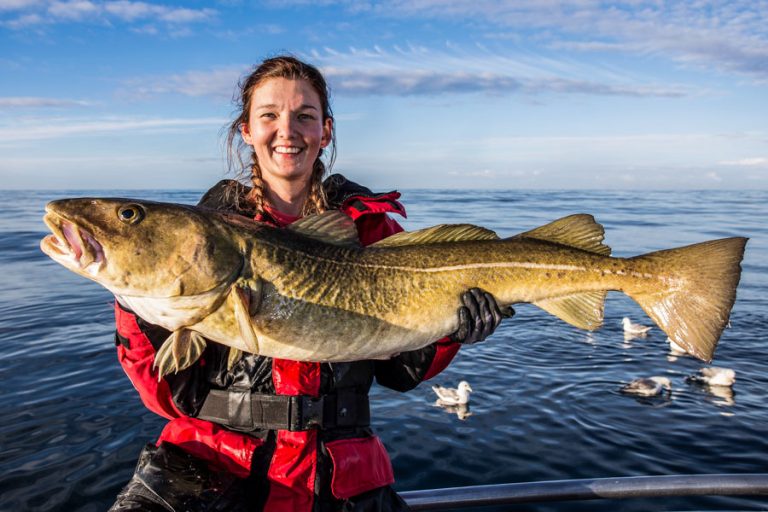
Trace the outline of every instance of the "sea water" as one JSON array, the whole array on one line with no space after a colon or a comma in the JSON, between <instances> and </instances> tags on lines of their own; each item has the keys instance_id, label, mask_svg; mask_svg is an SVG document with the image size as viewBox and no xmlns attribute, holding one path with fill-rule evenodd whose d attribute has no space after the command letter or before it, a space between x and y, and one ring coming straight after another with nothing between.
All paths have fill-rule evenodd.
<instances>
[{"instance_id":1,"label":"sea water","mask_svg":"<svg viewBox=\"0 0 768 512\"><path fill-rule=\"evenodd\" d=\"M694 358L670 354L663 332L655 327L646 338L624 339L621 317L651 325L639 306L620 293L608 293L604 328L592 333L580 331L530 305L518 305L514 318L505 320L493 336L481 344L463 348L447 370L404 395L375 385L371 393L373 425L392 456L398 490L584 478L654 475L767 472L768 377L766 370L768 339L768 191L472 191L408 190L402 194L409 218L399 220L409 230L441 223L475 223L507 237L573 213L591 213L606 227L606 242L619 257L729 236L750 236L730 327L724 332L713 364L735 369L738 380L731 391L715 391L686 383L684 378L706 365ZM0 191L0 508L9 511L99 511L107 509L131 474L143 444L155 440L166 421L145 409L115 358L112 298L104 288L64 269L38 251L39 240L48 232L41 220L45 203L55 198L107 194L77 190L49 192ZM526 505L514 510L580 510L767 509L768 500L748 497L700 497ZM474 389L467 414L459 415L436 406L430 383L454 386L466 379ZM620 387L636 377L663 375L672 380L672 391L668 398L640 399L620 394ZM194 204L202 191L110 191L109 195Z\"/></svg>"}]
</instances>

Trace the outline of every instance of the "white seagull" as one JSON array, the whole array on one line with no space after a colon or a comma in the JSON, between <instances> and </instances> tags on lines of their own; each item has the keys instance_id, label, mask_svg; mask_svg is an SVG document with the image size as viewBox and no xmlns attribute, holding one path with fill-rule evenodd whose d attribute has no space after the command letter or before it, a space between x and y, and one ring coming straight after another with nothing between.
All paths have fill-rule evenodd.
<instances>
[{"instance_id":1,"label":"white seagull","mask_svg":"<svg viewBox=\"0 0 768 512\"><path fill-rule=\"evenodd\" d=\"M435 385L431 387L438 397L437 404L444 406L464 405L468 403L469 399L469 393L473 391L467 381L461 381L458 385L458 389L450 388Z\"/></svg>"},{"instance_id":2,"label":"white seagull","mask_svg":"<svg viewBox=\"0 0 768 512\"><path fill-rule=\"evenodd\" d=\"M653 377L636 379L621 388L622 393L648 397L661 395L666 390L667 393L671 392L671 382L669 378L655 376Z\"/></svg>"},{"instance_id":3,"label":"white seagull","mask_svg":"<svg viewBox=\"0 0 768 512\"><path fill-rule=\"evenodd\" d=\"M671 338L667 337L667 341L669 345L670 351L672 354L677 355L682 355L687 354L687 352L685 348L684 348L673 340Z\"/></svg>"},{"instance_id":4,"label":"white seagull","mask_svg":"<svg viewBox=\"0 0 768 512\"><path fill-rule=\"evenodd\" d=\"M633 323L628 317L624 317L622 321L624 332L628 334L641 335L645 334L652 329L651 327Z\"/></svg>"},{"instance_id":5,"label":"white seagull","mask_svg":"<svg viewBox=\"0 0 768 512\"><path fill-rule=\"evenodd\" d=\"M734 370L729 368L715 367L706 367L700 369L698 374L693 375L686 378L686 381L705 385L714 386L730 387L734 384L736 376Z\"/></svg>"}]
</instances>

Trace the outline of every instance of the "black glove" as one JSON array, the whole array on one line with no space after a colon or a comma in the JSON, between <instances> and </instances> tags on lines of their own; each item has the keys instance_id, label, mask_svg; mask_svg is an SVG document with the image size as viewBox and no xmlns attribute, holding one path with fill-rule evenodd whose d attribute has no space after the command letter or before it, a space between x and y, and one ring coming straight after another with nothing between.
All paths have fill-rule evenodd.
<instances>
[{"instance_id":1,"label":"black glove","mask_svg":"<svg viewBox=\"0 0 768 512\"><path fill-rule=\"evenodd\" d=\"M482 341L495 331L502 319L512 317L515 312L511 307L500 309L495 299L492 295L477 288L472 288L460 297L464 306L459 308L458 312L459 318L459 329L450 336L450 340L465 344L472 344Z\"/></svg>"}]
</instances>

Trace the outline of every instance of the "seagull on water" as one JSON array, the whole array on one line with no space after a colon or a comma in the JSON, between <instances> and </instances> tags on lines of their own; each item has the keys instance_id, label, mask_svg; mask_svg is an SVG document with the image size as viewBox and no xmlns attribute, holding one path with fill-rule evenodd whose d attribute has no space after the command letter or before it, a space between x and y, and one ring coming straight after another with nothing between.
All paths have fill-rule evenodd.
<instances>
[{"instance_id":1,"label":"seagull on water","mask_svg":"<svg viewBox=\"0 0 768 512\"><path fill-rule=\"evenodd\" d=\"M625 334L638 335L643 335L648 333L651 329L651 327L639 324L633 323L628 317L624 317L622 321L623 326Z\"/></svg>"},{"instance_id":2,"label":"seagull on water","mask_svg":"<svg viewBox=\"0 0 768 512\"><path fill-rule=\"evenodd\" d=\"M447 406L464 405L468 403L469 399L469 393L473 391L467 381L461 381L458 385L457 389L444 387L435 385L431 387L437 396L438 396L437 405Z\"/></svg>"},{"instance_id":3,"label":"seagull on water","mask_svg":"<svg viewBox=\"0 0 768 512\"><path fill-rule=\"evenodd\" d=\"M653 377L636 379L621 388L622 393L648 397L661 395L666 390L667 393L671 392L671 382L669 378L655 376Z\"/></svg>"},{"instance_id":4,"label":"seagull on water","mask_svg":"<svg viewBox=\"0 0 768 512\"><path fill-rule=\"evenodd\" d=\"M675 355L680 355L687 354L686 349L677 343L669 337L665 340L668 342L671 353Z\"/></svg>"},{"instance_id":5,"label":"seagull on water","mask_svg":"<svg viewBox=\"0 0 768 512\"><path fill-rule=\"evenodd\" d=\"M698 374L693 375L686 378L686 382L693 383L702 384L710 386L731 387L735 381L735 371L729 368L715 367L713 366L700 369Z\"/></svg>"}]
</instances>

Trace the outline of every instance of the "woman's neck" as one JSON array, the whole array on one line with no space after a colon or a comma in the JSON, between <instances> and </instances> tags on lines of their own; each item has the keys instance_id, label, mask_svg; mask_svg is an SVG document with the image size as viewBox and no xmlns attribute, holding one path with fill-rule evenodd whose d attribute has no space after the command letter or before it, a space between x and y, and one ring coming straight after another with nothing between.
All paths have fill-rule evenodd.
<instances>
[{"instance_id":1,"label":"woman's neck","mask_svg":"<svg viewBox=\"0 0 768 512\"><path fill-rule=\"evenodd\" d=\"M273 184L266 183L265 192L265 196L268 204L274 209L291 216L300 216L307 197L309 188L308 183L292 182L282 182Z\"/></svg>"}]
</instances>

